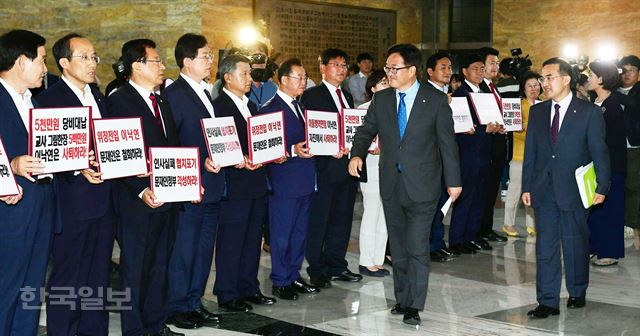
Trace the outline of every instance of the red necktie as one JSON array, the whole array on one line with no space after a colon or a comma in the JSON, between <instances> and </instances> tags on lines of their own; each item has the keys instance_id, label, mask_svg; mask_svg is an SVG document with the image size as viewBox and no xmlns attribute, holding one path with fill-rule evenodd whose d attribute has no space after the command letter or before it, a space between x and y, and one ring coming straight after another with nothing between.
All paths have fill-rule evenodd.
<instances>
[{"instance_id":1,"label":"red necktie","mask_svg":"<svg viewBox=\"0 0 640 336\"><path fill-rule=\"evenodd\" d=\"M502 111L501 98L496 89L493 83L491 82L490 81L489 86L497 102L500 109L500 111Z\"/></svg>"},{"instance_id":2,"label":"red necktie","mask_svg":"<svg viewBox=\"0 0 640 336\"><path fill-rule=\"evenodd\" d=\"M336 92L339 99L340 104L343 109L346 108L346 107L342 99L342 94L340 89L338 89L340 88L336 89Z\"/></svg>"},{"instance_id":3,"label":"red necktie","mask_svg":"<svg viewBox=\"0 0 640 336\"><path fill-rule=\"evenodd\" d=\"M149 97L150 101L151 99L154 115L157 121L158 126L162 131L164 136L164 129L157 101L155 94L151 93Z\"/></svg>"}]
</instances>

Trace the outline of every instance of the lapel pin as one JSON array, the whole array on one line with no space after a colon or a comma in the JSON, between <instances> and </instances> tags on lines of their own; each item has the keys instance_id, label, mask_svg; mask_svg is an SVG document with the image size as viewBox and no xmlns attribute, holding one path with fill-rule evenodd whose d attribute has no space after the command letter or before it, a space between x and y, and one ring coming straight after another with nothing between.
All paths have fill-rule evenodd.
<instances>
[{"instance_id":1,"label":"lapel pin","mask_svg":"<svg viewBox=\"0 0 640 336\"><path fill-rule=\"evenodd\" d=\"M422 102L425 103L426 103L426 100L423 99Z\"/></svg>"},{"instance_id":2,"label":"lapel pin","mask_svg":"<svg viewBox=\"0 0 640 336\"><path fill-rule=\"evenodd\" d=\"M576 110L573 110L574 115L576 112Z\"/></svg>"}]
</instances>

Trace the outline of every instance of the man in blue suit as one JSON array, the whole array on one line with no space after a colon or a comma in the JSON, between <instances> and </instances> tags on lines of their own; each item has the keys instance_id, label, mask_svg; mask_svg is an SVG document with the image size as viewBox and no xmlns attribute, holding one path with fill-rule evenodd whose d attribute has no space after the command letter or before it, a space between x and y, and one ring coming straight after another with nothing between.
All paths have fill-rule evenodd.
<instances>
[{"instance_id":1,"label":"man in blue suit","mask_svg":"<svg viewBox=\"0 0 640 336\"><path fill-rule=\"evenodd\" d=\"M181 328L195 328L204 323L209 324L219 322L219 317L203 308L201 301L210 272L220 212L220 203L224 190L224 173L220 171L220 167L211 165L208 156L208 152L201 126L201 119L214 117L214 110L204 79L210 76L213 56L204 36L193 34L185 34L178 40L175 50L175 57L181 72L177 80L165 89L163 94L174 114L174 120L179 134L181 145L199 147L202 167L208 167L213 172L202 171L202 185L205 191L201 204L184 203L178 213L176 237L169 268L169 302L170 314L169 323Z\"/></svg>"},{"instance_id":2,"label":"man in blue suit","mask_svg":"<svg viewBox=\"0 0 640 336\"><path fill-rule=\"evenodd\" d=\"M22 195L3 198L0 204L0 294L0 335L36 335L38 330L40 295L44 283L49 251L49 243L52 232L55 215L55 199L50 177L40 178L30 176L30 174L42 172L44 166L39 159L28 155L29 109L33 107L29 88L39 87L47 71L45 62L46 52L44 46L46 41L41 35L25 30L13 30L0 36L0 134L11 163L11 168L22 191Z\"/></svg>"},{"instance_id":3,"label":"man in blue suit","mask_svg":"<svg viewBox=\"0 0 640 336\"><path fill-rule=\"evenodd\" d=\"M285 143L291 147L287 149L287 155L292 157L283 163L267 165L272 193L268 200L271 249L273 292L275 296L287 300L297 300L297 293L318 293L319 289L306 283L301 277L299 272L304 258L312 195L315 188L315 162L308 149L304 148L305 140L305 121L302 108L296 98L302 94L306 86L306 72L299 59L289 59L281 64L278 70L278 76L280 87L276 94L259 112L261 114L282 111L284 116L285 132Z\"/></svg>"},{"instance_id":4,"label":"man in blue suit","mask_svg":"<svg viewBox=\"0 0 640 336\"><path fill-rule=\"evenodd\" d=\"M55 188L58 199L58 209L62 223L62 232L53 236L52 245L52 269L48 284L48 292L52 295L64 295L71 287L77 295L80 288L87 287L92 291L89 297L102 301L109 283L110 264L113 246L116 219L112 202L111 189L112 181L102 181L99 173L90 168L80 171L55 174L57 181ZM100 60L91 42L78 34L72 33L63 37L55 43L52 49L57 64L62 74L61 79L35 98L41 107L57 107L90 106L93 120L108 116L105 99L99 91L88 84L95 82L96 69ZM105 303L101 309L85 309L81 306L80 297L75 295L75 310L69 304L57 303L50 298L47 303L47 335L74 335L79 334L108 335L108 313Z\"/></svg>"},{"instance_id":5,"label":"man in blue suit","mask_svg":"<svg viewBox=\"0 0 640 336\"><path fill-rule=\"evenodd\" d=\"M561 245L567 290L570 296L567 302L567 308L580 308L586 306L585 297L589 279L589 232L587 224L588 212L584 209L575 179L575 169L593 161L597 180L596 194L593 205L603 203L610 185L610 172L609 155L605 139L605 126L601 108L574 96L570 89L572 67L561 58L551 58L543 63L541 83L548 100L531 108L525 146L523 169L523 204L534 207L538 234L536 245L536 258L537 266L536 285L538 306L527 314L539 319L559 314L560 287L562 279L561 258Z\"/></svg>"}]
</instances>

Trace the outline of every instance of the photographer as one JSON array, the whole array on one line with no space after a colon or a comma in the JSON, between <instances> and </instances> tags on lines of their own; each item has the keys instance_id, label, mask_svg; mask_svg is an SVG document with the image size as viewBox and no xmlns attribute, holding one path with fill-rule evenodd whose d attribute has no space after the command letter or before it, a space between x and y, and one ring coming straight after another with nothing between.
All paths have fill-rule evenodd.
<instances>
[{"instance_id":1,"label":"photographer","mask_svg":"<svg viewBox=\"0 0 640 336\"><path fill-rule=\"evenodd\" d=\"M256 43L248 47L248 55L244 55L250 59L251 71L251 75L253 82L248 97L259 109L269 101L276 94L278 87L272 80L276 69L278 68L276 64L271 61L268 57L268 48L266 44L257 41Z\"/></svg>"}]
</instances>

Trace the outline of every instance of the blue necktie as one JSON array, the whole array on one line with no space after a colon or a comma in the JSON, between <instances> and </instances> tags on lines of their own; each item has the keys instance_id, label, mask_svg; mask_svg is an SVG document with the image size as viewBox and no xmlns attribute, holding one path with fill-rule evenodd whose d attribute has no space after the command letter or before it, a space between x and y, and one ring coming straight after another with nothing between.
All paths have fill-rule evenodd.
<instances>
[{"instance_id":1,"label":"blue necktie","mask_svg":"<svg viewBox=\"0 0 640 336\"><path fill-rule=\"evenodd\" d=\"M398 123L399 127L400 139L402 139L405 132L406 127L407 123L407 113L404 98L406 95L406 93L398 92L399 98L400 96L400 101L398 107Z\"/></svg>"}]
</instances>

